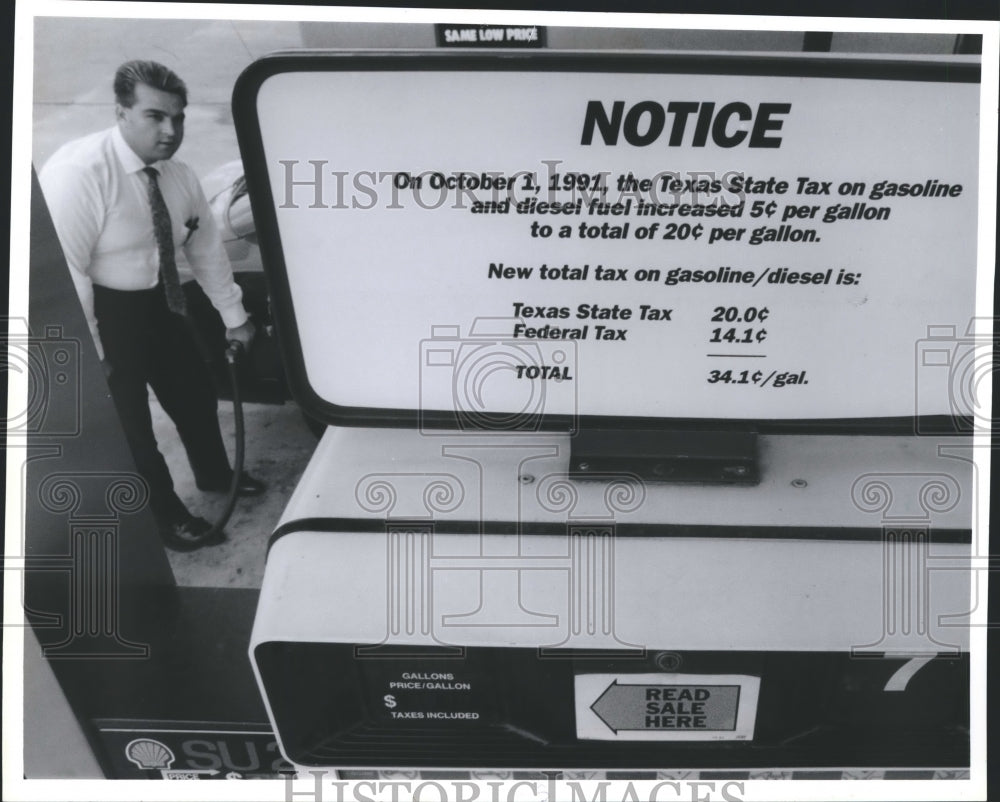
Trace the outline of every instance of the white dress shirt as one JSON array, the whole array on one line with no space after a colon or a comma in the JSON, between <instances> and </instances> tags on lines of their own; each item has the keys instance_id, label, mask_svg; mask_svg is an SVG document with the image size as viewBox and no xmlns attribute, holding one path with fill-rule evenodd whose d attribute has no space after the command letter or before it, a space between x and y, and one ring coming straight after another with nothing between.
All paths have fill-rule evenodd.
<instances>
[{"instance_id":1,"label":"white dress shirt","mask_svg":"<svg viewBox=\"0 0 1000 802\"><path fill-rule=\"evenodd\" d=\"M71 142L60 148L43 167L39 180L100 358L104 357L94 313L93 284L119 290L141 290L155 287L159 279L159 256L147 192L148 178L142 171L146 165L125 142L117 126ZM190 166L172 158L152 164L159 174L158 183L170 214L175 249L182 249L198 282L228 328L235 328L247 321L240 288L233 280L232 270L217 227L200 184Z\"/></svg>"}]
</instances>

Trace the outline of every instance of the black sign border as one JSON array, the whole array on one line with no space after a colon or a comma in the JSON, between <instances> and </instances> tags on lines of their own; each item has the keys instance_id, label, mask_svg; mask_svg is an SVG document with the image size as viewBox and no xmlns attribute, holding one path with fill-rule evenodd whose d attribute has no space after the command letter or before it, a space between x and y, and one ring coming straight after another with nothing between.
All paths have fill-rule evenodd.
<instances>
[{"instance_id":1,"label":"black sign border","mask_svg":"<svg viewBox=\"0 0 1000 802\"><path fill-rule=\"evenodd\" d=\"M257 113L257 95L264 82L275 75L293 72L369 71L374 72L465 72L469 71L604 72L836 78L956 83L980 83L981 64L952 60L938 60L696 54L634 53L589 53L537 50L460 52L402 51L277 52L253 62L238 78L233 90L232 110L283 359L292 396L309 416L328 425L439 429L468 429L468 424L453 411L342 406L321 398L309 382L296 323ZM504 429L506 433L529 433L533 431L576 431L582 428L702 429L805 434L932 435L971 434L976 426L970 417L948 415L810 419L742 419L662 418L541 414L518 428ZM497 431L484 425L480 432Z\"/></svg>"}]
</instances>

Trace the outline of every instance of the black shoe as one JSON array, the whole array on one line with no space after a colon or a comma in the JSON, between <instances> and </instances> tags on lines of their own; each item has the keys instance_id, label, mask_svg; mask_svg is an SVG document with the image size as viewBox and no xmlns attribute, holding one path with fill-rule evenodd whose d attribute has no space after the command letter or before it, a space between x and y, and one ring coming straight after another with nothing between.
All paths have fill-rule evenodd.
<instances>
[{"instance_id":1,"label":"black shoe","mask_svg":"<svg viewBox=\"0 0 1000 802\"><path fill-rule=\"evenodd\" d=\"M160 534L165 546L172 550L180 552L190 552L205 546L222 544L225 540L225 535L221 532L211 533L212 525L201 517L192 516L181 522L160 526Z\"/></svg>"},{"instance_id":2,"label":"black shoe","mask_svg":"<svg viewBox=\"0 0 1000 802\"><path fill-rule=\"evenodd\" d=\"M237 496L244 497L253 497L261 495L266 491L266 484L245 472L241 472L237 486L236 492ZM197 484L198 489L205 492L219 492L228 493L231 485L231 478L222 483Z\"/></svg>"}]
</instances>

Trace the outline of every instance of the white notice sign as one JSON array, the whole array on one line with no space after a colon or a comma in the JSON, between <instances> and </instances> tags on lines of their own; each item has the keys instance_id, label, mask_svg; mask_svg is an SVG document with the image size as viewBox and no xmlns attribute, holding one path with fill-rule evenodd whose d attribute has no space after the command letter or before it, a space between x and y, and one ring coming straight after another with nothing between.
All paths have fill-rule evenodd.
<instances>
[{"instance_id":1,"label":"white notice sign","mask_svg":"<svg viewBox=\"0 0 1000 802\"><path fill-rule=\"evenodd\" d=\"M237 89L261 133L242 142L281 321L294 320L294 379L322 404L352 409L499 413L529 428L534 415L761 420L875 418L968 414L953 389L955 366L974 345L966 334L975 309L979 66L795 59L705 60L697 67L679 57L580 57L549 53L476 59L376 56L264 62Z\"/></svg>"}]
</instances>

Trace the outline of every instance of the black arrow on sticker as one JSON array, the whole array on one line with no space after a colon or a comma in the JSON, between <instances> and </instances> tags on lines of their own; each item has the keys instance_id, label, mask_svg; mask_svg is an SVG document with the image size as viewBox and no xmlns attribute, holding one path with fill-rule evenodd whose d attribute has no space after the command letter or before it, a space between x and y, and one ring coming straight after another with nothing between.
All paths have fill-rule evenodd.
<instances>
[{"instance_id":1,"label":"black arrow on sticker","mask_svg":"<svg viewBox=\"0 0 1000 802\"><path fill-rule=\"evenodd\" d=\"M644 729L645 714L642 705L646 685L623 685L614 680L591 706L591 710L616 734L622 729Z\"/></svg>"},{"instance_id":2,"label":"black arrow on sticker","mask_svg":"<svg viewBox=\"0 0 1000 802\"><path fill-rule=\"evenodd\" d=\"M686 687L673 684L619 684L616 678L589 708L617 735L619 731L660 729L656 727L650 727L646 721L646 689L660 689Z\"/></svg>"}]
</instances>

